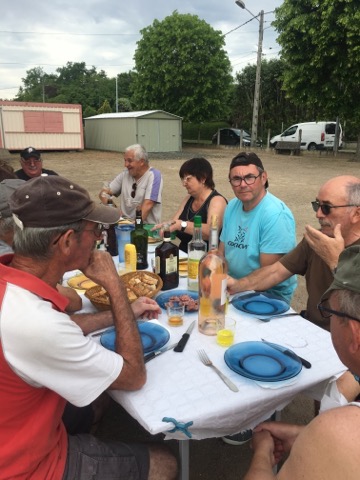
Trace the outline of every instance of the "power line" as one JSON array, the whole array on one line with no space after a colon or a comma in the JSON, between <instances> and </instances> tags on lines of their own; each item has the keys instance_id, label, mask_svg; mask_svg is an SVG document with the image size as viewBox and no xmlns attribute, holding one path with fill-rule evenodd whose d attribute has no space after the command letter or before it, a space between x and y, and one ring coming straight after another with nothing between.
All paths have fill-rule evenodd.
<instances>
[{"instance_id":1,"label":"power line","mask_svg":"<svg viewBox=\"0 0 360 480\"><path fill-rule=\"evenodd\" d=\"M59 35L82 36L133 36L140 35L140 33L84 33L62 32L34 32L28 31L30 32L18 31L0 31L0 34L6 34L37 35Z\"/></svg>"}]
</instances>

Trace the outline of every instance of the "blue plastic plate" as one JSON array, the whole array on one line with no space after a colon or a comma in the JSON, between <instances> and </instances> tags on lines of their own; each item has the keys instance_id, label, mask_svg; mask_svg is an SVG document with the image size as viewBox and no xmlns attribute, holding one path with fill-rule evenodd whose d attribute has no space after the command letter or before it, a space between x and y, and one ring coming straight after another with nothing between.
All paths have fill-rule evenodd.
<instances>
[{"instance_id":1,"label":"blue plastic plate","mask_svg":"<svg viewBox=\"0 0 360 480\"><path fill-rule=\"evenodd\" d=\"M232 305L237 309L250 314L263 315L274 315L281 314L289 310L290 306L285 301L266 293L255 292L249 294L243 295L233 300Z\"/></svg>"},{"instance_id":2,"label":"blue plastic plate","mask_svg":"<svg viewBox=\"0 0 360 480\"><path fill-rule=\"evenodd\" d=\"M192 291L184 290L171 290L171 291L160 293L155 299L158 304L161 308L166 310L166 304L169 302L170 298L175 296L178 297L182 295L187 295L193 299L194 300L198 300L199 296L198 297L198 293ZM189 310L185 308L186 312L189 313L197 312L199 310Z\"/></svg>"},{"instance_id":3,"label":"blue plastic plate","mask_svg":"<svg viewBox=\"0 0 360 480\"><path fill-rule=\"evenodd\" d=\"M170 336L169 331L161 325L149 322L138 323L138 328L140 333L144 354L150 353L158 350L164 346L169 340ZM115 329L112 327L103 333L100 338L100 343L106 348L110 350L115 351Z\"/></svg>"},{"instance_id":4,"label":"blue plastic plate","mask_svg":"<svg viewBox=\"0 0 360 480\"><path fill-rule=\"evenodd\" d=\"M275 344L282 351L279 351L262 342L253 341L237 343L231 347L224 353L224 359L229 368L241 375L250 379L266 382L275 382L289 379L299 374L302 368L302 362L283 353L285 350L290 351L287 347Z\"/></svg>"}]
</instances>

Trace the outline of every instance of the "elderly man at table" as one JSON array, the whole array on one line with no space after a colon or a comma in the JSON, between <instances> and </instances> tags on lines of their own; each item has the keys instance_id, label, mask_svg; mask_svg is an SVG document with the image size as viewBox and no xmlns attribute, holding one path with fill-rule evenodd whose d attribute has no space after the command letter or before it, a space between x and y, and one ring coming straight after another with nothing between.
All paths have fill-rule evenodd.
<instances>
[{"instance_id":1,"label":"elderly man at table","mask_svg":"<svg viewBox=\"0 0 360 480\"><path fill-rule=\"evenodd\" d=\"M140 206L143 222L150 224L156 224L161 223L163 178L160 171L150 166L149 161L148 154L143 146L136 144L126 148L124 154L125 169L114 179L110 182L108 187L104 187L99 194L101 201L106 204L112 195L120 196L120 208L123 216L130 218L135 219L136 215L136 211Z\"/></svg>"},{"instance_id":2,"label":"elderly man at table","mask_svg":"<svg viewBox=\"0 0 360 480\"><path fill-rule=\"evenodd\" d=\"M16 178L9 178L0 182L0 256L9 253L13 253L12 247L14 234L14 222L8 202L11 195L18 187L24 183L24 181ZM80 310L82 307L82 300L78 293L71 288L62 286L58 282L57 286L57 290L68 299L68 304L65 311L69 312L74 312Z\"/></svg>"},{"instance_id":3,"label":"elderly man at table","mask_svg":"<svg viewBox=\"0 0 360 480\"><path fill-rule=\"evenodd\" d=\"M245 476L244 480L283 479L340 480L338 479L355 480L359 479L360 463L359 451L360 439L360 403L352 402L347 405L322 413L306 426L290 425L278 422L263 423L254 430L252 445L254 454L250 468ZM342 362L356 375L360 376L360 246L350 246L342 252L338 261L338 266L332 283L323 296L318 308L322 315L330 320L330 330L333 344ZM290 452L289 456L277 475L273 473L273 467Z\"/></svg>"},{"instance_id":4,"label":"elderly man at table","mask_svg":"<svg viewBox=\"0 0 360 480\"><path fill-rule=\"evenodd\" d=\"M220 252L224 254L229 266L229 275L239 280L258 268L273 264L285 254L294 248L296 244L294 217L285 203L267 191L269 185L268 177L261 160L255 153L240 152L231 162L229 173L229 181L236 197L229 202L225 210L219 248ZM289 276L289 278L263 289L282 298L289 303L297 284L296 277Z\"/></svg>"},{"instance_id":5,"label":"elderly man at table","mask_svg":"<svg viewBox=\"0 0 360 480\"><path fill-rule=\"evenodd\" d=\"M27 181L32 178L37 177L41 175L58 175L55 171L43 168L43 162L40 151L39 151L33 147L26 147L20 154L20 160L21 168L15 172L16 176L20 179Z\"/></svg>"},{"instance_id":6,"label":"elderly man at table","mask_svg":"<svg viewBox=\"0 0 360 480\"><path fill-rule=\"evenodd\" d=\"M95 205L85 189L58 175L32 179L16 189L10 199L10 206L15 220L14 255L3 256L0 260L1 345L0 356L0 471L3 478L39 478L71 480L83 477L84 472L91 472L91 478L164 479L175 479L177 467L175 458L161 446L128 445L118 442L101 442L91 435L67 435L61 418L67 400L80 407L90 403L106 389L136 390L142 387L146 380L143 352L135 317L143 314L156 316L160 308L150 298L129 306L125 288L120 281L113 261L108 253L95 250L96 239L100 236L103 223L112 224L119 220L118 210ZM107 290L111 299L112 311L70 316L64 313L65 301L55 288L57 281L65 272L77 268ZM115 324L116 336L115 352L107 350L86 335L93 330Z\"/></svg>"}]
</instances>

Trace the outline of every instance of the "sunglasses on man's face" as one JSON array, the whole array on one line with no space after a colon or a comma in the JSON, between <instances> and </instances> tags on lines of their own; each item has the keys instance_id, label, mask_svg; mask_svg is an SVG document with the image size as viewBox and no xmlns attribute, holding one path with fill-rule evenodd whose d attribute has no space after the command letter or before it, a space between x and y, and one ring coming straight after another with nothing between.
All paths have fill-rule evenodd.
<instances>
[{"instance_id":1,"label":"sunglasses on man's face","mask_svg":"<svg viewBox=\"0 0 360 480\"><path fill-rule=\"evenodd\" d=\"M320 204L320 202L316 200L316 201L311 202L312 207L315 212L317 212L320 208L322 213L325 215L329 215L331 213L331 209L336 208L352 207L356 207L359 206L354 204L340 205L331 205L324 203L325 204Z\"/></svg>"},{"instance_id":2,"label":"sunglasses on man's face","mask_svg":"<svg viewBox=\"0 0 360 480\"><path fill-rule=\"evenodd\" d=\"M137 184L135 181L132 185L131 197L134 198L135 198L137 186Z\"/></svg>"}]
</instances>

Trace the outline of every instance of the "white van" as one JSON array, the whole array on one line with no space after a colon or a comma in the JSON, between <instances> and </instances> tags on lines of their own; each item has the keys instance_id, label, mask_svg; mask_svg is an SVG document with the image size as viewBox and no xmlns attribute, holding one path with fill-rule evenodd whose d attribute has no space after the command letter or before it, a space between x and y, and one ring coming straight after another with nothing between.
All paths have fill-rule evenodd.
<instances>
[{"instance_id":1,"label":"white van","mask_svg":"<svg viewBox=\"0 0 360 480\"><path fill-rule=\"evenodd\" d=\"M291 126L282 133L271 138L270 141L270 145L273 149L278 141L299 141L299 132L301 129L301 150L311 150L332 149L334 145L336 122L330 121L321 121L319 122L313 122L299 123ZM342 145L342 129L339 123L339 149Z\"/></svg>"}]
</instances>

